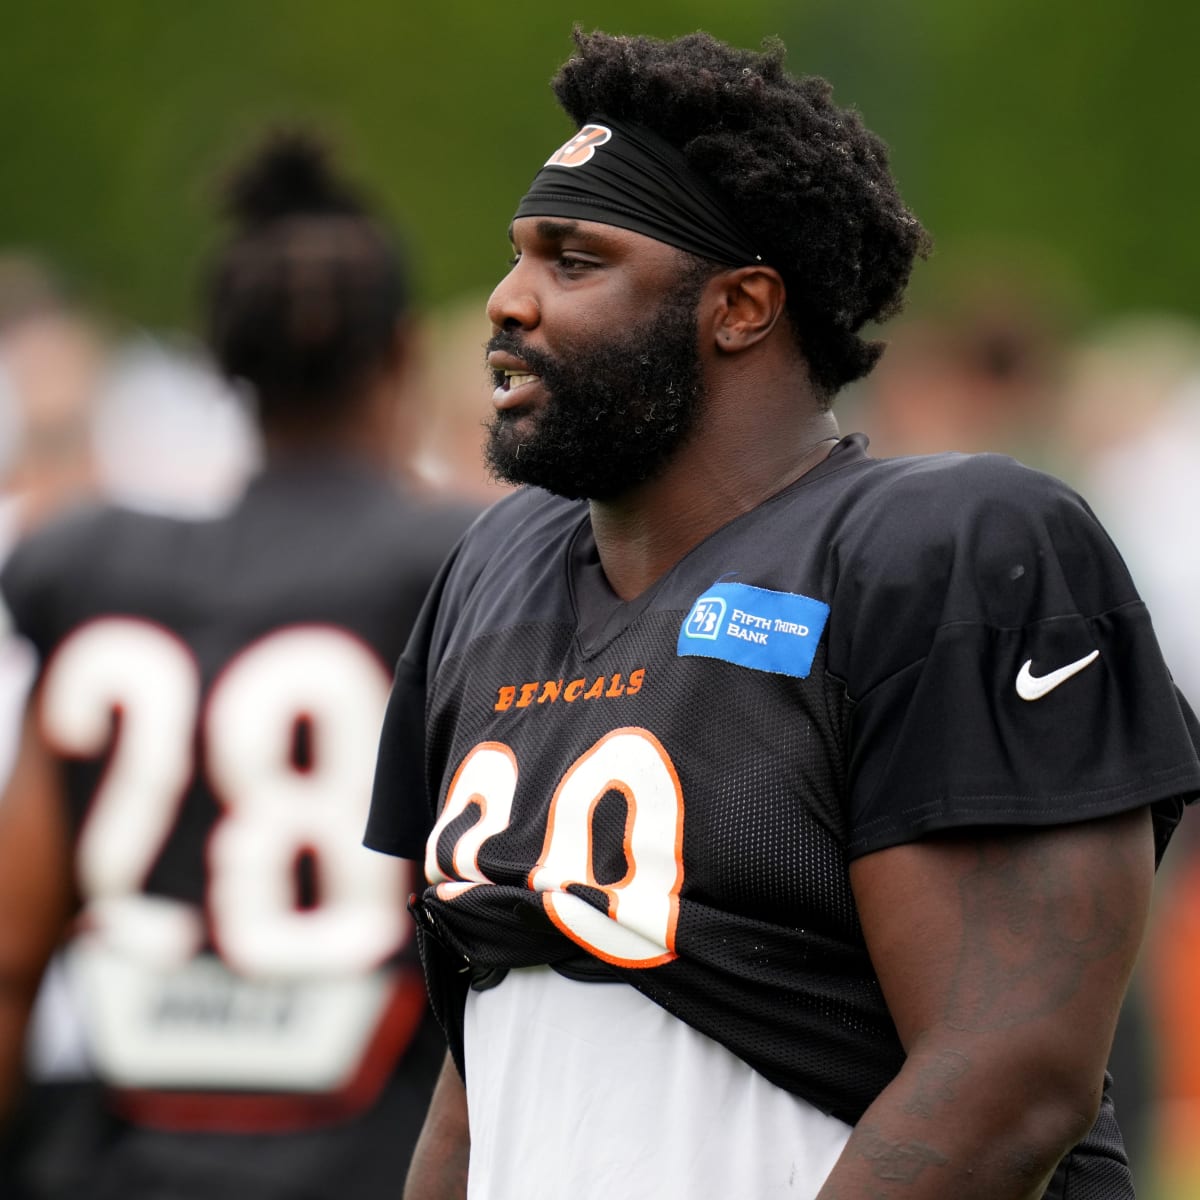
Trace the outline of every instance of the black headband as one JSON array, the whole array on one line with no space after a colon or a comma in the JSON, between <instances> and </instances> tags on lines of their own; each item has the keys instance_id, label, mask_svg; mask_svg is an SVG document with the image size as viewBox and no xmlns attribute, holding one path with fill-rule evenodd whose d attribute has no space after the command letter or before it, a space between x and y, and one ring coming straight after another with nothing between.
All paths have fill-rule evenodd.
<instances>
[{"instance_id":1,"label":"black headband","mask_svg":"<svg viewBox=\"0 0 1200 1200\"><path fill-rule=\"evenodd\" d=\"M582 219L624 228L723 264L748 265L763 261L752 240L706 180L691 167L681 152L645 127L625 125L599 115L582 126L578 133L555 152L536 176L517 209L516 218L536 216Z\"/></svg>"}]
</instances>

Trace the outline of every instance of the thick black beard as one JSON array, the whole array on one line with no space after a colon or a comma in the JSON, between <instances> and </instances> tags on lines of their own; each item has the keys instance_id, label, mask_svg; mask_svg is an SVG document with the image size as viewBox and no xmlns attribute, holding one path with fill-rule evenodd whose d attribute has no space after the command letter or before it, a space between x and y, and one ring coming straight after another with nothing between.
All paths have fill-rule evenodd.
<instances>
[{"instance_id":1,"label":"thick black beard","mask_svg":"<svg viewBox=\"0 0 1200 1200\"><path fill-rule=\"evenodd\" d=\"M636 332L604 343L570 346L555 358L525 347L518 333L502 332L491 339L487 349L507 351L522 359L540 378L548 399L535 415L499 411L489 423L484 458L493 477L505 483L533 485L569 499L611 500L654 477L693 432L700 412L703 390L696 317L701 282L666 300Z\"/></svg>"}]
</instances>

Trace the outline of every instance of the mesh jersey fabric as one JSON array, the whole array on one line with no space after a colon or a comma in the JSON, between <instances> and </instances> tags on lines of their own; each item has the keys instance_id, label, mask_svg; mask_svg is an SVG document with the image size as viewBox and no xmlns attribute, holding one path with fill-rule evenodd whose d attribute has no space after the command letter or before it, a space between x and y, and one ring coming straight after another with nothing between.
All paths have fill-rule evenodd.
<instances>
[{"instance_id":1,"label":"mesh jersey fabric","mask_svg":"<svg viewBox=\"0 0 1200 1200\"><path fill-rule=\"evenodd\" d=\"M356 648L388 678L439 565L475 514L464 509L431 505L400 493L382 478L350 460L295 458L267 467L226 515L206 521L184 520L112 506L82 508L47 526L16 547L0 574L0 589L16 630L34 643L45 675L72 635L117 617L170 638L194 661L199 685L193 760L177 810L150 861L142 890L145 896L210 916L213 833L229 810L212 774L208 700L233 661L283 631L317 628ZM396 998L377 1034L377 1060L350 1093L325 1094L307 1087L277 1098L234 1080L226 1087L209 1076L190 1089L184 1081L145 1097L124 1091L117 1098L132 1128L165 1112L164 1124L186 1130L161 1137L220 1139L231 1130L227 1156L251 1130L304 1129L345 1121L340 1168L332 1157L324 1180L309 1164L305 1186L314 1195L338 1195L350 1146L369 1158L368 1139L379 1134L364 1111L380 1103L390 1112L389 1150L412 1148L439 1063L427 1046L440 1035L418 1009L399 1014L401 990L408 1006L417 955L411 937L387 970ZM101 753L63 757L71 836L80 839L125 730L120 717ZM327 747L296 713L297 753L317 764ZM223 959L210 925L194 961ZM362 1194L388 1194L397 1168L392 1158L392 1177ZM210 1101L206 1115L198 1118L197 1099ZM120 1142L133 1146L132 1132Z\"/></svg>"},{"instance_id":2,"label":"mesh jersey fabric","mask_svg":"<svg viewBox=\"0 0 1200 1200\"><path fill-rule=\"evenodd\" d=\"M475 973L547 962L576 977L612 973L729 1048L773 1082L852 1124L898 1070L904 1057L859 930L847 869L852 858L950 827L1059 824L1152 804L1159 854L1200 780L1196 721L1172 685L1146 615L1116 550L1081 500L1057 481L995 455L875 461L855 436L790 488L709 536L646 593L625 604L606 590L584 506L526 490L491 509L443 571L398 670L380 751L367 843L403 856L426 860L441 881L415 904L430 991L456 1049L467 963ZM656 745L677 777L680 833L676 892L660 956L636 961L576 913L579 902L619 925L625 888L654 861L651 851L630 854L647 804L617 776L597 787L575 857L583 869L541 892L530 881L564 843L568 786L615 736L632 729L631 746ZM732 580L830 606L810 671L801 677L758 670L743 661L678 654L681 625L717 580ZM1095 649L1099 660L1036 705L1020 699L1013 685L1026 659L1043 671ZM1124 1158L1107 1099L1071 1177L1078 1182ZM490 789L470 794L469 765ZM496 785L511 759L511 795Z\"/></svg>"}]
</instances>

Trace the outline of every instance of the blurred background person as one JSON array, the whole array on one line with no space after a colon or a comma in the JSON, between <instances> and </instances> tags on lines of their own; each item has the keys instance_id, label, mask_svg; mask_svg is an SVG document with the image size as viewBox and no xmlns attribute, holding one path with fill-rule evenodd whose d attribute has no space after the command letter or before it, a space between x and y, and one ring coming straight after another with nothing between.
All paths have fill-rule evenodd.
<instances>
[{"instance_id":1,"label":"blurred background person","mask_svg":"<svg viewBox=\"0 0 1200 1200\"><path fill-rule=\"evenodd\" d=\"M0 564L17 542L65 509L95 495L100 486L92 434L93 420L107 365L108 343L97 322L81 309L55 274L43 263L28 255L0 255ZM84 1079L90 1074L59 963L55 960L45 974L27 1048L29 1076L47 1084L39 1090L39 1101L60 1093L50 1078ZM37 656L28 641L0 631L0 793L16 758L28 690L36 676Z\"/></svg>"},{"instance_id":2,"label":"blurred background person","mask_svg":"<svg viewBox=\"0 0 1200 1200\"><path fill-rule=\"evenodd\" d=\"M61 286L44 266L28 256L0 255L0 564L16 542L62 509L96 492L97 476L92 450L91 422L105 359L104 341L94 324L69 303ZM28 644L16 638L0 638L0 782L7 778L15 754L21 713L35 669L35 658Z\"/></svg>"},{"instance_id":3,"label":"blurred background person","mask_svg":"<svg viewBox=\"0 0 1200 1200\"><path fill-rule=\"evenodd\" d=\"M1178 314L1133 314L1096 326L1074 347L1064 383L1059 430L1063 465L1084 492L1122 551L1139 584L1153 603L1157 634L1177 682L1193 706L1200 705L1200 623L1195 612L1200 589L1200 539L1197 535L1200 496L1200 326Z\"/></svg>"},{"instance_id":4,"label":"blurred background person","mask_svg":"<svg viewBox=\"0 0 1200 1200\"><path fill-rule=\"evenodd\" d=\"M65 509L97 496L166 512L210 515L229 505L255 466L262 450L248 409L202 353L177 338L171 343L144 334L115 345L112 331L83 309L48 267L28 255L0 254L0 564L16 542ZM0 782L8 776L19 722L9 715L22 707L35 663L27 643L13 638L0 641Z\"/></svg>"},{"instance_id":5,"label":"blurred background person","mask_svg":"<svg viewBox=\"0 0 1200 1200\"><path fill-rule=\"evenodd\" d=\"M947 451L1007 453L1032 466L1055 473L1059 469L1057 439L1064 364L1069 352L1073 313L1065 288L1038 261L1023 262L1012 248L979 247L959 253L953 264L931 264L935 285L917 286L915 300L888 334L888 347L876 371L847 397L845 417L871 430L871 450L878 456L889 457Z\"/></svg>"},{"instance_id":6,"label":"blurred background person","mask_svg":"<svg viewBox=\"0 0 1200 1200\"><path fill-rule=\"evenodd\" d=\"M0 487L3 497L0 555L5 553L17 536L39 525L66 505L95 492L96 479L91 440L91 419L105 361L103 339L93 323L71 305L45 268L27 258L0 255Z\"/></svg>"},{"instance_id":7,"label":"blurred background person","mask_svg":"<svg viewBox=\"0 0 1200 1200\"><path fill-rule=\"evenodd\" d=\"M9 1123L10 1186L34 1197L287 1200L393 1196L421 1122L443 1044L428 1015L404 901L412 887L402 868L360 847L379 728L392 668L434 573L471 515L465 507L434 504L397 485L422 417L404 406L410 361L409 278L399 246L311 136L291 132L268 138L227 185L226 208L236 227L209 263L205 300L208 341L221 370L248 394L260 428L264 465L224 514L191 518L112 503L78 508L19 542L0 575L11 623L36 648L38 667L17 761L0 808L0 1117ZM22 1060L31 1004L47 960L66 933L65 969L84 1021L89 1062L104 1085L104 1115L86 1103L66 1153L53 1127L39 1147L23 1122Z\"/></svg>"},{"instance_id":8,"label":"blurred background person","mask_svg":"<svg viewBox=\"0 0 1200 1200\"><path fill-rule=\"evenodd\" d=\"M261 465L263 451L261 433L254 423L252 407L229 380L219 375L204 348L187 338L139 333L116 344L110 353L102 387L93 412L92 445L98 485L103 496L127 506L174 515L213 516L222 513L237 499L251 474Z\"/></svg>"}]
</instances>

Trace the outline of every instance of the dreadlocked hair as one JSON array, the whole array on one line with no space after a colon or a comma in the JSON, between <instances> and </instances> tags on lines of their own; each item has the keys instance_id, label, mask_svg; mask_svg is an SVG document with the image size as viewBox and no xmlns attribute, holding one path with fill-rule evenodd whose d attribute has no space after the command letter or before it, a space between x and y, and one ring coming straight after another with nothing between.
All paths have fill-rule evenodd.
<instances>
[{"instance_id":1,"label":"dreadlocked hair","mask_svg":"<svg viewBox=\"0 0 1200 1200\"><path fill-rule=\"evenodd\" d=\"M309 132L287 131L270 135L226 181L220 207L235 229L215 258L206 283L207 338L221 369L231 378L248 382L255 392L261 422L268 425L334 415L393 354L396 323L409 306L407 270L398 246L377 222L356 190L334 173L326 146Z\"/></svg>"},{"instance_id":2,"label":"dreadlocked hair","mask_svg":"<svg viewBox=\"0 0 1200 1200\"><path fill-rule=\"evenodd\" d=\"M670 41L585 32L575 26L576 53L559 70L551 84L561 106L578 125L599 115L646 126L680 150L692 166L715 185L761 248L764 261L781 272L787 288L787 311L814 383L827 401L848 383L869 373L884 347L858 336L866 322L884 320L899 311L915 257L929 254L929 236L901 199L889 169L887 146L864 126L857 112L833 105L830 84L820 77L793 77L784 72L784 45L771 38L760 52L732 48L702 31Z\"/></svg>"}]
</instances>

